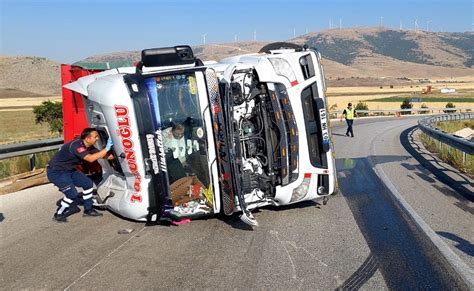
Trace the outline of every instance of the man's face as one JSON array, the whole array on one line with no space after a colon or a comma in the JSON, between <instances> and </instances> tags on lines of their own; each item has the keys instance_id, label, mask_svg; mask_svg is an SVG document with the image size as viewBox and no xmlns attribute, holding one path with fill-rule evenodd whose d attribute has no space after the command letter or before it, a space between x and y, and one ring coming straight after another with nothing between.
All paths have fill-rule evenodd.
<instances>
[{"instance_id":1,"label":"man's face","mask_svg":"<svg viewBox=\"0 0 474 291\"><path fill-rule=\"evenodd\" d=\"M174 138L179 139L181 139L184 135L184 129L174 129L172 132Z\"/></svg>"},{"instance_id":2,"label":"man's face","mask_svg":"<svg viewBox=\"0 0 474 291\"><path fill-rule=\"evenodd\" d=\"M98 132L94 131L89 134L89 135L85 140L88 145L92 145L96 143L99 138Z\"/></svg>"}]
</instances>

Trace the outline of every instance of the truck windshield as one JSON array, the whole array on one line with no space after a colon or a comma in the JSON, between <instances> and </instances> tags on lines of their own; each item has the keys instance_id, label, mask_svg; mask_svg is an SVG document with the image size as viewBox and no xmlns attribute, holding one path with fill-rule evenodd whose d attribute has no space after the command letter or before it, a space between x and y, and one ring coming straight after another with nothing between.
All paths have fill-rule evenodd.
<instances>
[{"instance_id":1,"label":"truck windshield","mask_svg":"<svg viewBox=\"0 0 474 291\"><path fill-rule=\"evenodd\" d=\"M173 183L185 177L194 177L198 179L198 183L207 188L209 185L209 179L208 158L205 126L200 105L195 73L185 73L153 77L145 80L152 105L152 109L155 119L154 121L157 128L162 130L163 144L166 159L169 182L173 189Z\"/></svg>"}]
</instances>

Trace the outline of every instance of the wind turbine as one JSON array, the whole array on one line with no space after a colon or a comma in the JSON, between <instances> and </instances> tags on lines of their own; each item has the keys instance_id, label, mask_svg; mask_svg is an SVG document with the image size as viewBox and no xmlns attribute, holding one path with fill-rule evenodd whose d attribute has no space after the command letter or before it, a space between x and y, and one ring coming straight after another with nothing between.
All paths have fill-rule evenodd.
<instances>
[{"instance_id":1,"label":"wind turbine","mask_svg":"<svg viewBox=\"0 0 474 291\"><path fill-rule=\"evenodd\" d=\"M203 45L207 44L206 43L206 38L207 34L205 33L206 34L202 34L203 41Z\"/></svg>"}]
</instances>

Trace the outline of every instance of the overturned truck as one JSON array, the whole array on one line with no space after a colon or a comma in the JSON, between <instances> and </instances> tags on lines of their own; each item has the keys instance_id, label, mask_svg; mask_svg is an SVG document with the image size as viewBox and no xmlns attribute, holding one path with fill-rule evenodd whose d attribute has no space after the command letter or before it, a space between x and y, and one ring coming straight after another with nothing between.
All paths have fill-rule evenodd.
<instances>
[{"instance_id":1,"label":"overturned truck","mask_svg":"<svg viewBox=\"0 0 474 291\"><path fill-rule=\"evenodd\" d=\"M259 53L230 57L217 62L204 63L195 57L190 46L181 46L143 50L141 61L134 67L123 67L102 71L62 65L65 140L74 139L81 128L88 126L98 128L102 146L110 136L114 143L112 150L114 160L100 160L100 167L85 164L82 170L97 177L97 199L99 204L126 218L153 223L220 213L227 215L242 211L241 220L252 226L258 225L250 210L267 205L284 205L321 198L326 202L328 196L337 190L336 174L326 106L324 74L320 55L316 50L285 43L265 45Z\"/></svg>"}]
</instances>

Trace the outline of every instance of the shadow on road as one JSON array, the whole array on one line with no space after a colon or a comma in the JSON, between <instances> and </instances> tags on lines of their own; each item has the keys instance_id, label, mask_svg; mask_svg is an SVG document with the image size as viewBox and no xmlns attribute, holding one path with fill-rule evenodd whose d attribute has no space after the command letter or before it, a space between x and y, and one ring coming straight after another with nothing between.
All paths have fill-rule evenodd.
<instances>
[{"instance_id":1,"label":"shadow on road","mask_svg":"<svg viewBox=\"0 0 474 291\"><path fill-rule=\"evenodd\" d=\"M373 169L374 164L371 160L377 163L385 163L393 161L403 161L409 157L400 156L378 156L374 157L367 157L340 159L336 160L341 193L346 200L359 228L365 239L374 257L367 264L374 269L376 263L385 280L389 289L403 290L422 289L438 289L442 290L449 289L464 288L462 281L457 275L448 270L451 270L429 239L416 226L396 200L392 193L376 174ZM368 280L371 276L365 276L362 280ZM352 285L352 280L348 280L348 285Z\"/></svg>"},{"instance_id":2,"label":"shadow on road","mask_svg":"<svg viewBox=\"0 0 474 291\"><path fill-rule=\"evenodd\" d=\"M457 248L463 252L470 256L474 256L474 245L470 242L452 233L440 231L435 233L439 234L439 235L457 243L455 246Z\"/></svg>"}]
</instances>

